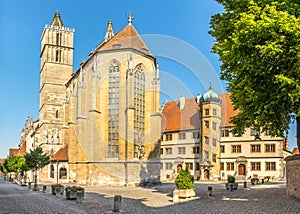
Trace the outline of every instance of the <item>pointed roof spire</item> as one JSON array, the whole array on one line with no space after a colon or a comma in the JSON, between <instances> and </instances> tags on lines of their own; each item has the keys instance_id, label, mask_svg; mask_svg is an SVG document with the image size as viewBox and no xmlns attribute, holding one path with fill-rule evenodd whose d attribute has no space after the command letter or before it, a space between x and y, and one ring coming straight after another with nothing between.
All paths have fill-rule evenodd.
<instances>
[{"instance_id":1,"label":"pointed roof spire","mask_svg":"<svg viewBox=\"0 0 300 214\"><path fill-rule=\"evenodd\" d=\"M130 13L126 15L128 19L128 25L132 25L132 20L133 22L134 17L131 13L131 10Z\"/></svg>"},{"instance_id":2,"label":"pointed roof spire","mask_svg":"<svg viewBox=\"0 0 300 214\"><path fill-rule=\"evenodd\" d=\"M64 27L63 21L62 20L60 16L60 12L59 14L58 9L54 15L54 17L50 25L53 27L53 26Z\"/></svg>"},{"instance_id":3,"label":"pointed roof spire","mask_svg":"<svg viewBox=\"0 0 300 214\"><path fill-rule=\"evenodd\" d=\"M111 39L114 35L113 27L112 25L112 21L110 20L108 20L108 23L105 35L104 41L106 42Z\"/></svg>"}]
</instances>

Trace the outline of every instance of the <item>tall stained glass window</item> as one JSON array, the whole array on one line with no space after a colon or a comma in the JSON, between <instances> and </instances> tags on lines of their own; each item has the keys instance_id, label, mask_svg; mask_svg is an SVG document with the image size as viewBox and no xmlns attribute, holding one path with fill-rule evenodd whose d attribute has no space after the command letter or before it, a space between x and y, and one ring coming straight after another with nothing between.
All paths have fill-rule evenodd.
<instances>
[{"instance_id":1,"label":"tall stained glass window","mask_svg":"<svg viewBox=\"0 0 300 214\"><path fill-rule=\"evenodd\" d=\"M108 98L108 157L111 158L118 158L119 154L119 94L120 86L119 88L120 77L120 73L119 64L115 62L110 65L109 70L109 86L108 91L109 89Z\"/></svg>"},{"instance_id":2,"label":"tall stained glass window","mask_svg":"<svg viewBox=\"0 0 300 214\"><path fill-rule=\"evenodd\" d=\"M142 149L140 148L144 146L144 138L145 122L144 124L145 116L145 76L143 71L141 65L138 65L135 70L134 75L134 105L135 109L134 116L134 143L135 149L134 156L135 158L139 158L139 154L138 149Z\"/></svg>"}]
</instances>

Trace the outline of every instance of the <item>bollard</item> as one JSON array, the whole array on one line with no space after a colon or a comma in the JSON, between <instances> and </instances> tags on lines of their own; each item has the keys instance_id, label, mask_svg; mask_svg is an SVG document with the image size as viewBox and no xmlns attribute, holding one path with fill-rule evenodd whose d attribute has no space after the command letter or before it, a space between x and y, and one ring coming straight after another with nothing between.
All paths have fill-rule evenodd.
<instances>
[{"instance_id":1,"label":"bollard","mask_svg":"<svg viewBox=\"0 0 300 214\"><path fill-rule=\"evenodd\" d=\"M28 185L28 189L31 189L31 182L29 182Z\"/></svg>"},{"instance_id":2,"label":"bollard","mask_svg":"<svg viewBox=\"0 0 300 214\"><path fill-rule=\"evenodd\" d=\"M61 190L60 189L62 188L59 187L55 187L55 196L58 197L60 196L60 192Z\"/></svg>"},{"instance_id":3,"label":"bollard","mask_svg":"<svg viewBox=\"0 0 300 214\"><path fill-rule=\"evenodd\" d=\"M64 187L62 187L64 186L60 187L60 195L62 196L64 193Z\"/></svg>"},{"instance_id":4,"label":"bollard","mask_svg":"<svg viewBox=\"0 0 300 214\"><path fill-rule=\"evenodd\" d=\"M262 179L262 184L264 184L264 179Z\"/></svg>"},{"instance_id":5,"label":"bollard","mask_svg":"<svg viewBox=\"0 0 300 214\"><path fill-rule=\"evenodd\" d=\"M81 204L82 202L82 197L83 193L82 195L83 192L81 191L77 191L76 194L76 202L77 204Z\"/></svg>"},{"instance_id":6,"label":"bollard","mask_svg":"<svg viewBox=\"0 0 300 214\"><path fill-rule=\"evenodd\" d=\"M121 203L122 197L121 195L115 195L114 198L114 207L113 211L115 212L119 212L121 207Z\"/></svg>"},{"instance_id":7,"label":"bollard","mask_svg":"<svg viewBox=\"0 0 300 214\"><path fill-rule=\"evenodd\" d=\"M244 184L244 188L247 188L247 182L245 180Z\"/></svg>"},{"instance_id":8,"label":"bollard","mask_svg":"<svg viewBox=\"0 0 300 214\"><path fill-rule=\"evenodd\" d=\"M207 191L208 197L212 197L212 187L209 186L208 189L208 193Z\"/></svg>"},{"instance_id":9,"label":"bollard","mask_svg":"<svg viewBox=\"0 0 300 214\"><path fill-rule=\"evenodd\" d=\"M175 204L179 203L179 196L177 191L173 191L173 203Z\"/></svg>"},{"instance_id":10,"label":"bollard","mask_svg":"<svg viewBox=\"0 0 300 214\"><path fill-rule=\"evenodd\" d=\"M233 191L233 185L234 184L230 183L230 191Z\"/></svg>"},{"instance_id":11,"label":"bollard","mask_svg":"<svg viewBox=\"0 0 300 214\"><path fill-rule=\"evenodd\" d=\"M41 192L45 193L47 189L47 186L45 185L43 185L43 191Z\"/></svg>"}]
</instances>

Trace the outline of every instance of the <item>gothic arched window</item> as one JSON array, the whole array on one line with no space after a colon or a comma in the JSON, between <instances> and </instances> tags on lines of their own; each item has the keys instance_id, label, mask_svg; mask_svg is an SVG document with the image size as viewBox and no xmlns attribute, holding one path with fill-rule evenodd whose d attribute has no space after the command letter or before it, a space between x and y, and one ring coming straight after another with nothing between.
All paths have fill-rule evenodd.
<instances>
[{"instance_id":1,"label":"gothic arched window","mask_svg":"<svg viewBox=\"0 0 300 214\"><path fill-rule=\"evenodd\" d=\"M65 167L61 167L59 171L59 178L66 178L67 174L67 169Z\"/></svg>"},{"instance_id":2,"label":"gothic arched window","mask_svg":"<svg viewBox=\"0 0 300 214\"><path fill-rule=\"evenodd\" d=\"M50 167L50 177L53 178L54 178L54 166L52 164Z\"/></svg>"},{"instance_id":3,"label":"gothic arched window","mask_svg":"<svg viewBox=\"0 0 300 214\"><path fill-rule=\"evenodd\" d=\"M109 89L108 96L108 157L111 158L117 158L119 155L119 134L118 129L119 131L119 96L120 90L119 92L120 86L119 88L120 78L120 70L118 62L114 62L110 65L109 70L109 84L108 91Z\"/></svg>"},{"instance_id":4,"label":"gothic arched window","mask_svg":"<svg viewBox=\"0 0 300 214\"><path fill-rule=\"evenodd\" d=\"M57 32L56 35L56 45L61 45L61 42L62 34Z\"/></svg>"},{"instance_id":5,"label":"gothic arched window","mask_svg":"<svg viewBox=\"0 0 300 214\"><path fill-rule=\"evenodd\" d=\"M141 64L135 68L134 75L134 105L135 109L134 114L134 142L135 148L141 148L144 144L145 116L145 77ZM136 158L140 158L137 149L135 149L134 157Z\"/></svg>"}]
</instances>

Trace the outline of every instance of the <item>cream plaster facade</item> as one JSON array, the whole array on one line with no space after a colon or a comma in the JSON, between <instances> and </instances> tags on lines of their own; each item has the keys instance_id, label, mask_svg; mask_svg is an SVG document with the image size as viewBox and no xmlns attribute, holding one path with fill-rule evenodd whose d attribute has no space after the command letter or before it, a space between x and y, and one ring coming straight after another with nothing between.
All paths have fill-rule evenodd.
<instances>
[{"instance_id":1,"label":"cream plaster facade","mask_svg":"<svg viewBox=\"0 0 300 214\"><path fill-rule=\"evenodd\" d=\"M162 109L162 125L161 158L161 179L167 181L174 180L177 174L177 164L181 164L184 168L188 169L195 179L200 180L219 180L220 174L219 162L220 136L221 112L221 101L218 95L210 87L207 92L202 96L198 95L196 98L190 98L186 100L182 95L179 101L165 103Z\"/></svg>"},{"instance_id":2,"label":"cream plaster facade","mask_svg":"<svg viewBox=\"0 0 300 214\"><path fill-rule=\"evenodd\" d=\"M279 137L272 137L262 132L259 137L255 136L255 131L251 129L247 129L244 135L240 137L236 137L229 131L233 128L222 128L223 135L220 140L221 144L221 151L220 155L221 159L221 178L226 180L228 176L232 175L242 180L249 178L264 178L279 179L285 176L286 164L284 159L291 154L288 150L285 138Z\"/></svg>"}]
</instances>

